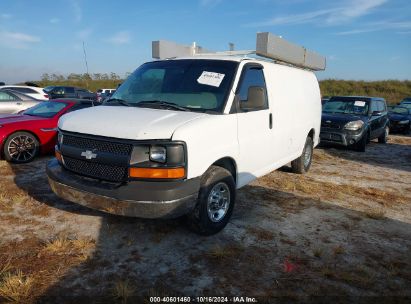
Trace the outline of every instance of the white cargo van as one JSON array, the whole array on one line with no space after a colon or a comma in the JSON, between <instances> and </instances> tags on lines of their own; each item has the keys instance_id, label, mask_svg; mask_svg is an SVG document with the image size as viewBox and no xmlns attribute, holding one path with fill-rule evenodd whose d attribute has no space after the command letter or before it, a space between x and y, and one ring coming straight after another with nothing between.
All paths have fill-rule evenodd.
<instances>
[{"instance_id":1,"label":"white cargo van","mask_svg":"<svg viewBox=\"0 0 411 304\"><path fill-rule=\"evenodd\" d=\"M319 141L321 113L321 100L318 82L313 72L264 58L213 54L209 55L201 54L193 56L148 62L139 67L118 89L104 105L67 114L60 119L56 159L47 164L47 172L52 189L59 197L96 209L116 214L146 218L176 217L186 215L191 227L200 234L209 235L217 232L224 228L232 214L237 190L255 179L290 162L295 173L304 173L310 168L313 150Z\"/></svg>"}]
</instances>

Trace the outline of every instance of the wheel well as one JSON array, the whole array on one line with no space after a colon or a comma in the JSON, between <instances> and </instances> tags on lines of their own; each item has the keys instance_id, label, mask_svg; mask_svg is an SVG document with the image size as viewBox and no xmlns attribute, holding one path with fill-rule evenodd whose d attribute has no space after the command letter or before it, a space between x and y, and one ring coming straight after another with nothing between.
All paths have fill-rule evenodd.
<instances>
[{"instance_id":1,"label":"wheel well","mask_svg":"<svg viewBox=\"0 0 411 304\"><path fill-rule=\"evenodd\" d=\"M312 137L310 138L314 140L315 130L313 129L312 128L308 134L308 137Z\"/></svg>"},{"instance_id":2,"label":"wheel well","mask_svg":"<svg viewBox=\"0 0 411 304\"><path fill-rule=\"evenodd\" d=\"M212 164L212 165L221 167L226 169L230 172L234 179L235 183L237 183L237 169L235 161L231 158L230 157L227 157L220 159Z\"/></svg>"}]
</instances>

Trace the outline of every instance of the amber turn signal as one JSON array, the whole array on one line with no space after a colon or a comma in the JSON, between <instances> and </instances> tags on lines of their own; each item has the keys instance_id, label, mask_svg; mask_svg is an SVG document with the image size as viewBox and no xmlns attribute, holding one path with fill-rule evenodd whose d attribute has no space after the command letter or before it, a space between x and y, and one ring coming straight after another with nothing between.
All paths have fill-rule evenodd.
<instances>
[{"instance_id":1,"label":"amber turn signal","mask_svg":"<svg viewBox=\"0 0 411 304\"><path fill-rule=\"evenodd\" d=\"M56 150L55 152L55 156L57 160L61 163L63 163L62 156L60 152Z\"/></svg>"},{"instance_id":2,"label":"amber turn signal","mask_svg":"<svg viewBox=\"0 0 411 304\"><path fill-rule=\"evenodd\" d=\"M129 171L129 177L135 178L160 179L173 179L184 178L185 176L185 169L183 168L170 168L172 169L166 168L130 168Z\"/></svg>"}]
</instances>

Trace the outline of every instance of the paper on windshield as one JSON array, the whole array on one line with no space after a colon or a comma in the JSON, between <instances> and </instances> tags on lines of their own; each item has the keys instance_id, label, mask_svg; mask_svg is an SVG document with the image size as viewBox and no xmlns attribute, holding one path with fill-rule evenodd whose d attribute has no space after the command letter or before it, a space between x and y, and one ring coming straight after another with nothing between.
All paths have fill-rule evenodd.
<instances>
[{"instance_id":1,"label":"paper on windshield","mask_svg":"<svg viewBox=\"0 0 411 304\"><path fill-rule=\"evenodd\" d=\"M211 86L218 87L219 87L221 83L225 76L225 74L216 73L216 72L203 71L199 78L197 80L198 83Z\"/></svg>"},{"instance_id":2,"label":"paper on windshield","mask_svg":"<svg viewBox=\"0 0 411 304\"><path fill-rule=\"evenodd\" d=\"M366 102L364 101L355 101L354 106L364 107L366 104Z\"/></svg>"}]
</instances>

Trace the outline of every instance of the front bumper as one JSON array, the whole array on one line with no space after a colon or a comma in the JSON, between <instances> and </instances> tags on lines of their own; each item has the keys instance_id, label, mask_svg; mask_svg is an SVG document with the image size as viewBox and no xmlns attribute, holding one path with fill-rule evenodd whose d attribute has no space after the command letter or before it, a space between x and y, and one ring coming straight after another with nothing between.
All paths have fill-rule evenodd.
<instances>
[{"instance_id":1,"label":"front bumper","mask_svg":"<svg viewBox=\"0 0 411 304\"><path fill-rule=\"evenodd\" d=\"M338 130L334 129L325 128L321 128L320 135L321 143L330 143L338 145L347 146L352 145L356 143L361 140L364 135L365 131L364 127L361 130L357 131L347 131L339 129Z\"/></svg>"},{"instance_id":2,"label":"front bumper","mask_svg":"<svg viewBox=\"0 0 411 304\"><path fill-rule=\"evenodd\" d=\"M100 181L82 176L71 172L61 167L55 158L47 164L46 170L51 188L58 196L78 204L94 209L113 214L144 218L175 218L185 214L194 209L197 199L198 193L200 186L200 179L196 178L182 181L158 182L154 181L131 181L126 183L118 184Z\"/></svg>"}]
</instances>

